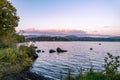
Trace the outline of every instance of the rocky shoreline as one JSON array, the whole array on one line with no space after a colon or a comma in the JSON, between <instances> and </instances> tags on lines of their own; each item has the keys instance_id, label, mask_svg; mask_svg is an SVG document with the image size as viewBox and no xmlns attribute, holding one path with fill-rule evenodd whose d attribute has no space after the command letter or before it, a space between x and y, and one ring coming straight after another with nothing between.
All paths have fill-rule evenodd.
<instances>
[{"instance_id":1,"label":"rocky shoreline","mask_svg":"<svg viewBox=\"0 0 120 80\"><path fill-rule=\"evenodd\" d=\"M55 80L47 77L45 77L43 76L30 71L30 68L31 64L29 67L25 67L21 72L9 74L1 78L0 80ZM38 58L38 54L36 53L42 52L42 54L44 50L36 50L37 47L33 45L30 46L30 47L22 45L23 46L21 46L18 48L25 50L23 49L28 49L28 53L26 54L30 54L27 56L31 57L31 58L34 64L34 61ZM57 49L53 51L53 49L48 52L50 53L54 53L55 52L60 53L67 52L67 50L64 50L58 47Z\"/></svg>"},{"instance_id":2,"label":"rocky shoreline","mask_svg":"<svg viewBox=\"0 0 120 80\"><path fill-rule=\"evenodd\" d=\"M1 79L0 77L0 80L53 80L53 79L45 77L41 75L39 75L30 71L30 69L31 65L29 66L24 68L21 72L15 73L10 74L2 77ZM33 48L36 46L31 46L29 47L30 51L30 54L32 54L28 56L31 57L34 64L34 61L38 58L38 54L36 52L36 48ZM23 49L27 47L25 46L21 46L22 49L23 47Z\"/></svg>"},{"instance_id":3,"label":"rocky shoreline","mask_svg":"<svg viewBox=\"0 0 120 80\"><path fill-rule=\"evenodd\" d=\"M35 74L37 73L30 72L30 67L26 67L24 70L19 73L15 74L8 75L0 80L52 80L54 79L47 78L41 75Z\"/></svg>"}]
</instances>

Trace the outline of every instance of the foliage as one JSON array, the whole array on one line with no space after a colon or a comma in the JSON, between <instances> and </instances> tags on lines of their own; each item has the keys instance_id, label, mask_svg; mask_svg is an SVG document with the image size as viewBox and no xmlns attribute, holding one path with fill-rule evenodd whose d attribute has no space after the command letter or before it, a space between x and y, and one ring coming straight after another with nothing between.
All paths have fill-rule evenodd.
<instances>
[{"instance_id":1,"label":"foliage","mask_svg":"<svg viewBox=\"0 0 120 80\"><path fill-rule=\"evenodd\" d=\"M19 26L18 25L19 18L18 17L16 14L16 10L15 7L13 7L9 1L5 0L0 0L0 80L1 80L1 78L7 75L13 74L14 73L18 73L24 69L26 67L30 66L32 62L32 59L33 51L36 51L31 47L26 47L20 48L22 47L18 48L16 47L18 42L22 42L26 40L25 39L24 36L16 34L15 27Z\"/></svg>"},{"instance_id":2,"label":"foliage","mask_svg":"<svg viewBox=\"0 0 120 80\"><path fill-rule=\"evenodd\" d=\"M110 78L114 78L114 77L117 73L118 67L120 67L120 60L119 62L120 56L116 56L116 57L112 55L109 53L107 53L108 57L105 57L104 62L105 60L105 65L104 66L106 75L108 79Z\"/></svg>"},{"instance_id":3,"label":"foliage","mask_svg":"<svg viewBox=\"0 0 120 80\"><path fill-rule=\"evenodd\" d=\"M23 42L25 42L26 41L24 35L22 35L16 34L15 37L18 43Z\"/></svg>"},{"instance_id":4,"label":"foliage","mask_svg":"<svg viewBox=\"0 0 120 80\"><path fill-rule=\"evenodd\" d=\"M14 48L8 48L4 49L1 49L0 52L0 77L3 76L10 74L19 72L20 71L26 67L31 65L32 60L29 56L28 58L28 55L27 55L25 50L22 50Z\"/></svg>"},{"instance_id":5,"label":"foliage","mask_svg":"<svg viewBox=\"0 0 120 80\"><path fill-rule=\"evenodd\" d=\"M105 73L102 71L98 72L94 72L93 67L90 68L89 71L84 74L83 74L82 70L83 70L81 66L80 71L81 72L77 75L79 76L73 77L69 74L71 74L71 72L68 73L66 78L64 79L67 80L120 80L120 73L116 72L118 71L118 67L120 67L120 63L119 59L120 57L118 56L116 56L116 57L112 55L109 53L107 53L108 57L105 57L104 61L105 61L104 67L105 71Z\"/></svg>"},{"instance_id":6,"label":"foliage","mask_svg":"<svg viewBox=\"0 0 120 80\"><path fill-rule=\"evenodd\" d=\"M16 35L15 28L15 27L19 26L18 25L19 18L18 17L16 14L16 10L15 7L13 7L9 1L5 0L0 0L0 48L4 48L10 46L14 46L15 44L14 43L16 42L15 33Z\"/></svg>"},{"instance_id":7,"label":"foliage","mask_svg":"<svg viewBox=\"0 0 120 80\"><path fill-rule=\"evenodd\" d=\"M31 45L30 47L22 45L21 47L20 45L19 49L22 51L26 51L25 52L28 56L29 57L33 59L34 59L34 54L36 54L35 51L35 47Z\"/></svg>"},{"instance_id":8,"label":"foliage","mask_svg":"<svg viewBox=\"0 0 120 80\"><path fill-rule=\"evenodd\" d=\"M65 80L74 80L74 79L71 74L71 70L69 69L66 77Z\"/></svg>"},{"instance_id":9,"label":"foliage","mask_svg":"<svg viewBox=\"0 0 120 80\"><path fill-rule=\"evenodd\" d=\"M19 26L18 25L19 18L18 17L16 14L16 10L15 7L13 7L9 1L5 0L0 0L0 36L1 36L9 34L14 34L15 32L15 27Z\"/></svg>"},{"instance_id":10,"label":"foliage","mask_svg":"<svg viewBox=\"0 0 120 80\"><path fill-rule=\"evenodd\" d=\"M16 40L15 36L7 35L6 36L0 37L0 48L5 48L12 47L16 47L17 42L17 38Z\"/></svg>"}]
</instances>

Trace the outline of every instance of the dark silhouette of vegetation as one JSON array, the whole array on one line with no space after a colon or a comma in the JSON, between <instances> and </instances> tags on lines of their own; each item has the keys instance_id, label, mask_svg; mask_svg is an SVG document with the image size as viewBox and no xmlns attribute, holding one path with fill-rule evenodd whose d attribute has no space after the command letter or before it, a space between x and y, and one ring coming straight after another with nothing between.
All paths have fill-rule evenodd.
<instances>
[{"instance_id":1,"label":"dark silhouette of vegetation","mask_svg":"<svg viewBox=\"0 0 120 80\"><path fill-rule=\"evenodd\" d=\"M116 57L112 55L109 53L107 53L108 57L105 57L104 62L105 60L105 66L104 64L105 72L106 76L108 80L117 80L117 78L119 78L120 80L120 75L119 73L119 77L117 77L118 66L119 68L120 66L120 60L119 62L120 56L116 56Z\"/></svg>"}]
</instances>

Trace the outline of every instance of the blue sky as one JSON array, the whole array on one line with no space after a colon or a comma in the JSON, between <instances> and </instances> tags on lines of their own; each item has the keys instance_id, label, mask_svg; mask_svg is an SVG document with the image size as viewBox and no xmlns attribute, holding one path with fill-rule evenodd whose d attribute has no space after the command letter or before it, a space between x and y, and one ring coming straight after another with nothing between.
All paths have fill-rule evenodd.
<instances>
[{"instance_id":1,"label":"blue sky","mask_svg":"<svg viewBox=\"0 0 120 80\"><path fill-rule=\"evenodd\" d=\"M82 30L88 33L96 34L115 35L120 35L120 0L10 0L12 3L17 9L18 16L20 17L19 28L18 26L17 30L23 29L24 30L28 29L35 30L33 29L42 30Z\"/></svg>"}]
</instances>

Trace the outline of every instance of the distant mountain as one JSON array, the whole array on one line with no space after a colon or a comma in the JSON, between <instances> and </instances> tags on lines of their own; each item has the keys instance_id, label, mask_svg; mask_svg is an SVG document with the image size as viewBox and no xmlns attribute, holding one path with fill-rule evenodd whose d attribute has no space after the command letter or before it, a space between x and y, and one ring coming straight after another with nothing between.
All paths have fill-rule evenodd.
<instances>
[{"instance_id":1,"label":"distant mountain","mask_svg":"<svg viewBox=\"0 0 120 80\"><path fill-rule=\"evenodd\" d=\"M73 36L69 36L69 37L67 37L68 40L70 41L120 41L120 38L119 37L109 37L109 38L103 38L103 37L76 37L75 36L73 37ZM66 37L65 38L66 38Z\"/></svg>"},{"instance_id":2,"label":"distant mountain","mask_svg":"<svg viewBox=\"0 0 120 80\"><path fill-rule=\"evenodd\" d=\"M27 39L31 38L35 38L39 36L36 35L25 35L26 40Z\"/></svg>"},{"instance_id":3,"label":"distant mountain","mask_svg":"<svg viewBox=\"0 0 120 80\"><path fill-rule=\"evenodd\" d=\"M120 36L114 36L116 37L111 37L109 38L116 39L120 39Z\"/></svg>"},{"instance_id":4,"label":"distant mountain","mask_svg":"<svg viewBox=\"0 0 120 80\"><path fill-rule=\"evenodd\" d=\"M41 36L37 37L27 38L28 41L67 41L69 40L63 37L55 36L56 37L48 36Z\"/></svg>"},{"instance_id":5,"label":"distant mountain","mask_svg":"<svg viewBox=\"0 0 120 80\"><path fill-rule=\"evenodd\" d=\"M102 37L78 37L73 35L63 36L65 37L57 36L42 36L44 35L40 36L32 35L27 35L26 38L28 40L41 41L120 41L120 37L119 36L106 38Z\"/></svg>"},{"instance_id":6,"label":"distant mountain","mask_svg":"<svg viewBox=\"0 0 120 80\"><path fill-rule=\"evenodd\" d=\"M79 37L78 37L74 35L71 35L63 37L71 41L75 41L79 40Z\"/></svg>"}]
</instances>

